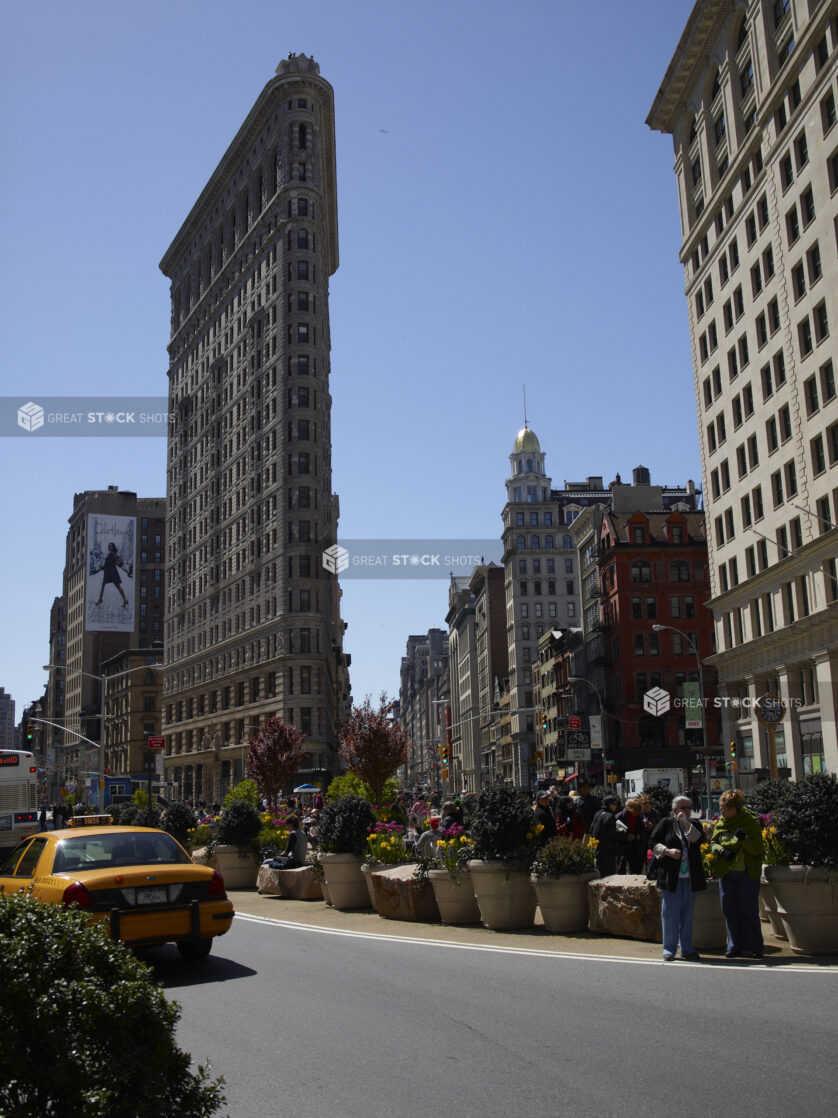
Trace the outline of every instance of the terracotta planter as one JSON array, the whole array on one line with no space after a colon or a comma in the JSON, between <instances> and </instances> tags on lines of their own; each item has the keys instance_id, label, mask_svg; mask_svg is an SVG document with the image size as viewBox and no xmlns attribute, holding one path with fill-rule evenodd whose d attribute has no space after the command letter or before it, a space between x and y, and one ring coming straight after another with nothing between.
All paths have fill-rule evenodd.
<instances>
[{"instance_id":1,"label":"terracotta planter","mask_svg":"<svg viewBox=\"0 0 838 1118\"><path fill-rule=\"evenodd\" d=\"M782 920L778 912L773 886L769 883L765 876L765 865L760 883L761 887L759 897L761 918L770 923L772 934L779 939L786 940L787 936Z\"/></svg>"},{"instance_id":2,"label":"terracotta planter","mask_svg":"<svg viewBox=\"0 0 838 1118\"><path fill-rule=\"evenodd\" d=\"M370 908L370 899L366 881L362 873L361 855L343 854L332 854L320 853L319 858L324 871L328 893L332 906L340 910L365 909Z\"/></svg>"},{"instance_id":3,"label":"terracotta planter","mask_svg":"<svg viewBox=\"0 0 838 1118\"><path fill-rule=\"evenodd\" d=\"M531 878L546 930L553 933L573 933L587 930L589 915L587 883L600 877L597 872L582 874L566 874L559 878L539 877L532 874Z\"/></svg>"},{"instance_id":4,"label":"terracotta planter","mask_svg":"<svg viewBox=\"0 0 838 1118\"><path fill-rule=\"evenodd\" d=\"M472 881L468 871L459 871L456 877L452 878L448 871L444 869L429 870L428 875L439 910L442 923L456 925L477 924L481 922L481 914L475 896Z\"/></svg>"},{"instance_id":5,"label":"terracotta planter","mask_svg":"<svg viewBox=\"0 0 838 1118\"><path fill-rule=\"evenodd\" d=\"M830 870L825 867L795 866L778 866L764 866L764 876L774 893L778 913L786 933L792 952L809 955L838 954L838 870Z\"/></svg>"},{"instance_id":6,"label":"terracotta planter","mask_svg":"<svg viewBox=\"0 0 838 1118\"><path fill-rule=\"evenodd\" d=\"M259 868L259 862L255 854L250 852L241 855L237 847L229 846L216 846L213 853L214 866L223 878L227 889L256 888Z\"/></svg>"},{"instance_id":7,"label":"terracotta planter","mask_svg":"<svg viewBox=\"0 0 838 1118\"><path fill-rule=\"evenodd\" d=\"M529 872L502 861L471 860L468 865L483 925L493 930L510 930L532 926L537 905L537 900Z\"/></svg>"},{"instance_id":8,"label":"terracotta planter","mask_svg":"<svg viewBox=\"0 0 838 1118\"><path fill-rule=\"evenodd\" d=\"M721 906L718 882L713 880L707 882L707 889L696 893L693 921L693 947L698 951L725 947L727 942L727 934L725 921Z\"/></svg>"}]
</instances>

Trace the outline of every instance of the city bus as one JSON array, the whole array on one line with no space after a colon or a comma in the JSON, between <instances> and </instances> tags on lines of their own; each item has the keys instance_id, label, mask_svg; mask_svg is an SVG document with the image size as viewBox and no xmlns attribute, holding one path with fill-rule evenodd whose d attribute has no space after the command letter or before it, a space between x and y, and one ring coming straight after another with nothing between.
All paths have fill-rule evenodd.
<instances>
[{"instance_id":1,"label":"city bus","mask_svg":"<svg viewBox=\"0 0 838 1118\"><path fill-rule=\"evenodd\" d=\"M0 753L0 849L14 846L24 837L39 830L38 814L38 777L36 759L32 752L2 749Z\"/></svg>"}]
</instances>

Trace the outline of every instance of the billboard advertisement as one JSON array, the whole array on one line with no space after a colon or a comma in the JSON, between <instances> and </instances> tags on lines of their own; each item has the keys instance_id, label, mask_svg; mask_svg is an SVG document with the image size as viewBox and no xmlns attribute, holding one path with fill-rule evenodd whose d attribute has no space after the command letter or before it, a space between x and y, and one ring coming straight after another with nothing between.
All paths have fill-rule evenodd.
<instances>
[{"instance_id":1,"label":"billboard advertisement","mask_svg":"<svg viewBox=\"0 0 838 1118\"><path fill-rule=\"evenodd\" d=\"M135 625L135 593L134 576L136 533L136 518L97 513L88 515L88 544L85 601L85 628L92 632L133 632Z\"/></svg>"}]
</instances>

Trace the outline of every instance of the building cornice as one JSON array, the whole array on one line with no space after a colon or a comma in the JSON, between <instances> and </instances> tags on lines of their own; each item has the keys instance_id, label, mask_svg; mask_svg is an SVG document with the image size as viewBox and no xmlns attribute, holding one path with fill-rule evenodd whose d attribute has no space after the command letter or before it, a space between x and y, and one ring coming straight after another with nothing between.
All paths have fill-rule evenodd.
<instances>
[{"instance_id":1,"label":"building cornice","mask_svg":"<svg viewBox=\"0 0 838 1118\"><path fill-rule=\"evenodd\" d=\"M813 566L835 557L838 546L838 528L833 528L751 577L725 592L709 600L707 605L716 618L727 611L746 605L757 595L777 589L780 585L812 570Z\"/></svg>"},{"instance_id":2,"label":"building cornice","mask_svg":"<svg viewBox=\"0 0 838 1118\"><path fill-rule=\"evenodd\" d=\"M673 134L684 111L689 97L706 67L710 46L715 40L725 22L736 5L735 0L697 0L646 120L646 124L654 130L669 134Z\"/></svg>"}]
</instances>

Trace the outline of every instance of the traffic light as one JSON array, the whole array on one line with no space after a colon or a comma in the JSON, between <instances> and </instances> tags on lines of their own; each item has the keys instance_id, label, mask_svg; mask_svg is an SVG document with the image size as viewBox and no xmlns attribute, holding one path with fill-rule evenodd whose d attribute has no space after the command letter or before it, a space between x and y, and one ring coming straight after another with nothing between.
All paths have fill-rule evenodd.
<instances>
[{"instance_id":1,"label":"traffic light","mask_svg":"<svg viewBox=\"0 0 838 1118\"><path fill-rule=\"evenodd\" d=\"M548 727L548 717L546 712L543 712L542 717L542 731L546 734Z\"/></svg>"},{"instance_id":2,"label":"traffic light","mask_svg":"<svg viewBox=\"0 0 838 1118\"><path fill-rule=\"evenodd\" d=\"M732 762L736 761L737 757L737 745L735 741L730 742L730 757Z\"/></svg>"},{"instance_id":3,"label":"traffic light","mask_svg":"<svg viewBox=\"0 0 838 1118\"><path fill-rule=\"evenodd\" d=\"M34 738L34 725L30 722L25 723L24 736L25 740L28 744L32 742Z\"/></svg>"}]
</instances>

